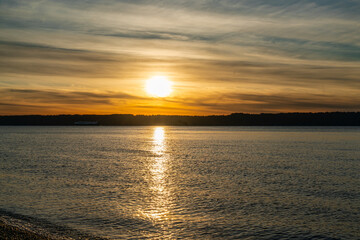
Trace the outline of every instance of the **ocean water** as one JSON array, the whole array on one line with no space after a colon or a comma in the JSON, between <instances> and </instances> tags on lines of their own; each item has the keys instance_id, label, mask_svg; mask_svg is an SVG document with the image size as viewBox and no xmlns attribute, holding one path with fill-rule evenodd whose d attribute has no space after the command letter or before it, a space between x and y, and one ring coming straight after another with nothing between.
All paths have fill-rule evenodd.
<instances>
[{"instance_id":1,"label":"ocean water","mask_svg":"<svg viewBox=\"0 0 360 240\"><path fill-rule=\"evenodd\" d=\"M10 221L23 218L18 224L34 224L65 235L64 229L70 229L86 234L113 239L360 239L360 127L112 127L36 127L0 126L0 211Z\"/></svg>"}]
</instances>

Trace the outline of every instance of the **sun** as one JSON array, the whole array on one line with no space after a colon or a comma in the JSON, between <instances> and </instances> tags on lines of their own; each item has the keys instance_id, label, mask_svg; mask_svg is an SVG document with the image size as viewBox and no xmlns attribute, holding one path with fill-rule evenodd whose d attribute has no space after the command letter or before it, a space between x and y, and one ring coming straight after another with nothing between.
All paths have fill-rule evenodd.
<instances>
[{"instance_id":1,"label":"sun","mask_svg":"<svg viewBox=\"0 0 360 240\"><path fill-rule=\"evenodd\" d=\"M156 97L166 97L170 95L172 91L172 85L171 81L168 80L167 77L163 76L154 76L146 81L146 90L149 95Z\"/></svg>"}]
</instances>

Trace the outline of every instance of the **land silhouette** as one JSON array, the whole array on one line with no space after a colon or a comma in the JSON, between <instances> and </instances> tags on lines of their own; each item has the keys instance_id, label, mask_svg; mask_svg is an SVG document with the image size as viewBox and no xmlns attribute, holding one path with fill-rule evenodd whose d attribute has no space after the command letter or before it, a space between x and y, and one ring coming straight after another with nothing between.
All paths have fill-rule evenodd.
<instances>
[{"instance_id":1,"label":"land silhouette","mask_svg":"<svg viewBox=\"0 0 360 240\"><path fill-rule=\"evenodd\" d=\"M183 126L360 126L360 112L321 112L317 113L278 113L274 114L266 113L257 114L237 113L233 113L229 115L190 116L172 115L141 115L123 114L101 115L24 115L0 116L0 125L57 125L61 126L68 125L91 125L114 126L150 126L154 125Z\"/></svg>"}]
</instances>

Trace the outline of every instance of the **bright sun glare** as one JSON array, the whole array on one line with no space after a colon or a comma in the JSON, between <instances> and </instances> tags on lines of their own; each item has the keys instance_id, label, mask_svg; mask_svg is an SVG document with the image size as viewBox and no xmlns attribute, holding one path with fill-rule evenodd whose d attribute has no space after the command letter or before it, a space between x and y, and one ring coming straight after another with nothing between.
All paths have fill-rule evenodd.
<instances>
[{"instance_id":1,"label":"bright sun glare","mask_svg":"<svg viewBox=\"0 0 360 240\"><path fill-rule=\"evenodd\" d=\"M147 80L146 85L146 90L148 94L153 96L156 97L166 97L170 95L172 91L172 84L166 77L162 76L155 76Z\"/></svg>"}]
</instances>

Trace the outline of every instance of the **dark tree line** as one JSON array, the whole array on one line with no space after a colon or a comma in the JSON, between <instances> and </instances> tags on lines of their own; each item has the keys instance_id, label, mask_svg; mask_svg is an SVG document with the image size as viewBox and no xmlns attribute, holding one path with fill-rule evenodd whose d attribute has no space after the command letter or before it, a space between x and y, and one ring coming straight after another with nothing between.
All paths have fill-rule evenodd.
<instances>
[{"instance_id":1,"label":"dark tree line","mask_svg":"<svg viewBox=\"0 0 360 240\"><path fill-rule=\"evenodd\" d=\"M196 116L153 115L137 115L125 114L103 115L34 115L12 116L0 116L0 125L73 125L79 121L92 121L104 126L135 126L158 125L189 126L360 126L360 112L326 112L322 113L289 113L267 114L255 114L235 113L228 115Z\"/></svg>"}]
</instances>

